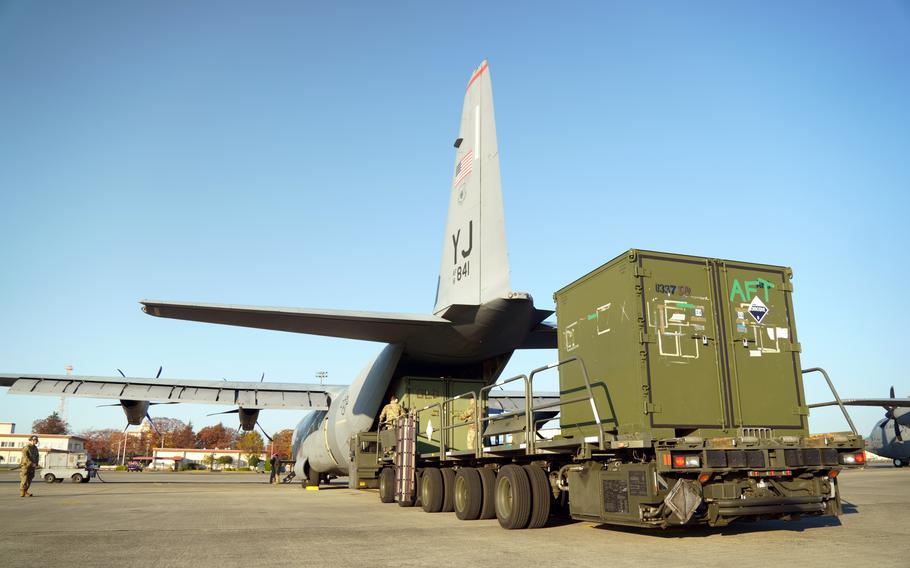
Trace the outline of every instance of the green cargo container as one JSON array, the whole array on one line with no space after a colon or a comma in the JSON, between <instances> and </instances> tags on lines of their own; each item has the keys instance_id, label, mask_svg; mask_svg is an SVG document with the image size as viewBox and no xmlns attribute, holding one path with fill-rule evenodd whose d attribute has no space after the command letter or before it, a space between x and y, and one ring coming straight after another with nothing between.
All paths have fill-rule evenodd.
<instances>
[{"instance_id":1,"label":"green cargo container","mask_svg":"<svg viewBox=\"0 0 910 568\"><path fill-rule=\"evenodd\" d=\"M806 402L804 398L792 301L791 268L632 249L556 292L560 360L575 356L584 361L593 386L600 419L608 439L649 441L684 436L715 437L747 434L759 437L808 435ZM589 404L564 405L561 422L563 436L590 438L598 433ZM579 365L566 365L560 371L560 389L563 400L578 396L585 388Z\"/></svg>"}]
</instances>

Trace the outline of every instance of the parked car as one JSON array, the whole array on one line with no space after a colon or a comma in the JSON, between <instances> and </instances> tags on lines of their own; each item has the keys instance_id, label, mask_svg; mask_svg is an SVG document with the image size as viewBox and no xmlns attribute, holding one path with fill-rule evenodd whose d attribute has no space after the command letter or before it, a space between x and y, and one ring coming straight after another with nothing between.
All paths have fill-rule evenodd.
<instances>
[{"instance_id":1,"label":"parked car","mask_svg":"<svg viewBox=\"0 0 910 568\"><path fill-rule=\"evenodd\" d=\"M127 471L131 472L134 471L139 472L143 471L143 468L141 464L137 462L133 461L127 463Z\"/></svg>"}]
</instances>

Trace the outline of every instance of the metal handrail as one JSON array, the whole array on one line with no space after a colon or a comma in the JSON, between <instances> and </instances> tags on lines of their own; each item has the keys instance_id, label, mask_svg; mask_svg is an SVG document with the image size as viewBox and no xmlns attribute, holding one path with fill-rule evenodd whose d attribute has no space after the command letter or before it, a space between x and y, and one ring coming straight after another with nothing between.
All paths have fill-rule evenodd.
<instances>
[{"instance_id":1,"label":"metal handrail","mask_svg":"<svg viewBox=\"0 0 910 568\"><path fill-rule=\"evenodd\" d=\"M480 395L482 398L485 391L490 391L494 388L501 388L505 385L518 380L524 380L525 400L525 410L518 410L493 416L487 415L477 421L478 432L480 432L479 426L484 423L502 420L523 414L526 414L525 429L529 429L530 418L533 414L528 411L529 405L532 404L530 396L530 378L524 374L518 374L504 381L500 382L481 388ZM475 453L476 457L481 457L482 443L475 443ZM527 454L527 439L529 436L526 431L526 443L525 448ZM475 412L475 419L479 419L478 412ZM479 442L483 441L482 434Z\"/></svg>"},{"instance_id":2,"label":"metal handrail","mask_svg":"<svg viewBox=\"0 0 910 568\"><path fill-rule=\"evenodd\" d=\"M838 394L827 372L823 368L817 367L810 368L801 370L801 373L805 375L814 372L818 372L822 374L826 381L835 399L850 427L852 432L856 436L860 436L846 408Z\"/></svg>"},{"instance_id":3,"label":"metal handrail","mask_svg":"<svg viewBox=\"0 0 910 568\"><path fill-rule=\"evenodd\" d=\"M568 363L576 361L581 365L582 373L588 395L587 397L581 397L568 401L560 401L560 405L584 401L586 399L590 401L593 416L598 429L598 450L605 450L605 439L602 425L594 398L589 376L584 363L580 358L574 356L567 359L540 367L534 370L529 374L527 386L529 393L525 398L529 407L528 411L529 433L532 426L532 418L534 410L539 410L553 406L554 404L543 405L540 407L534 407L531 395L533 392L533 378L537 373L556 368ZM536 441L535 437L529 435L526 447L529 453L533 453L536 449Z\"/></svg>"}]
</instances>

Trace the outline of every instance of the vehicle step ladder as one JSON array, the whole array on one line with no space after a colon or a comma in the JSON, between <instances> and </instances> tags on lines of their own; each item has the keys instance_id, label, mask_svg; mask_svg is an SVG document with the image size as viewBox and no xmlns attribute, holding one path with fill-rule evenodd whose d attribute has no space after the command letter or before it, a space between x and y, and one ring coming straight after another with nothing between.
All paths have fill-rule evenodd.
<instances>
[{"instance_id":1,"label":"vehicle step ladder","mask_svg":"<svg viewBox=\"0 0 910 568\"><path fill-rule=\"evenodd\" d=\"M412 503L416 492L415 481L417 419L415 415L410 414L397 418L396 427L396 451L394 459L395 471L395 501L405 503Z\"/></svg>"}]
</instances>

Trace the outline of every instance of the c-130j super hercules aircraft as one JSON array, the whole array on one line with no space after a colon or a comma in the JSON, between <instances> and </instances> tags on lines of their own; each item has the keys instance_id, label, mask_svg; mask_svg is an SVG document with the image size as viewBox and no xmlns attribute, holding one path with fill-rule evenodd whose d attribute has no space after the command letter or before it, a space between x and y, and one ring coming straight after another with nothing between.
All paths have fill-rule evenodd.
<instances>
[{"instance_id":1,"label":"c-130j super hercules aircraft","mask_svg":"<svg viewBox=\"0 0 910 568\"><path fill-rule=\"evenodd\" d=\"M481 379L488 384L495 383L515 349L557 347L555 328L543 322L553 311L537 309L528 293L513 292L510 286L490 72L486 60L471 76L466 89L459 135L455 142L454 172L435 305L432 315L425 315L294 308L274 308L142 300L143 311L152 316L388 343L386 347L361 372L349 386L327 386L284 383L157 379L125 377L67 376L0 374L0 386L10 386L10 393L119 399L130 424L140 424L147 416L150 402L193 402L236 406L243 430L254 429L260 410L276 408L313 410L296 427L293 446L296 474L317 483L320 474L347 475L350 467L349 441L353 435L374 428L380 407L404 376Z\"/></svg>"}]
</instances>

